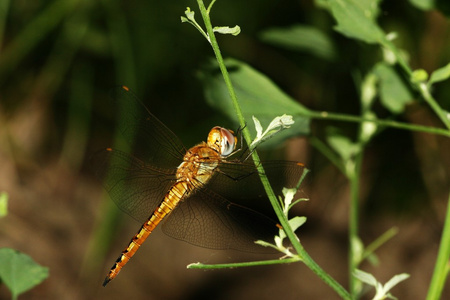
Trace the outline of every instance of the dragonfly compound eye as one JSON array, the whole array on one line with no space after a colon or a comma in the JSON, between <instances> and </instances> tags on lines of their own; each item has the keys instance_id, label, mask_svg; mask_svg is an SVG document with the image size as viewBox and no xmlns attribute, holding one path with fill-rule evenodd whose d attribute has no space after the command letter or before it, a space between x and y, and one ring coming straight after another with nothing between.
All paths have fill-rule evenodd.
<instances>
[{"instance_id":1,"label":"dragonfly compound eye","mask_svg":"<svg viewBox=\"0 0 450 300\"><path fill-rule=\"evenodd\" d=\"M235 150L236 146L236 138L233 133L233 132L224 128L220 128L221 145L220 146L221 151L221 155L225 157L228 156Z\"/></svg>"},{"instance_id":2,"label":"dragonfly compound eye","mask_svg":"<svg viewBox=\"0 0 450 300\"><path fill-rule=\"evenodd\" d=\"M223 157L227 157L232 153L236 146L236 138L231 130L228 130L224 128L216 126L217 127L212 128L208 136L207 144L211 147L215 149Z\"/></svg>"}]
</instances>

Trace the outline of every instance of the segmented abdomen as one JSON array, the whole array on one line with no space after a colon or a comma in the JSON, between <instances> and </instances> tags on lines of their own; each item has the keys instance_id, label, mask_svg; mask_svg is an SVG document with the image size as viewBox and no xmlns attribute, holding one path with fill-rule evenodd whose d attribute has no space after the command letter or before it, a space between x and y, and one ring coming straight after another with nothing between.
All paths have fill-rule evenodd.
<instances>
[{"instance_id":1,"label":"segmented abdomen","mask_svg":"<svg viewBox=\"0 0 450 300\"><path fill-rule=\"evenodd\" d=\"M106 277L103 283L105 287L111 280L115 278L120 271L133 256L142 244L156 227L178 204L182 200L187 197L194 188L192 184L186 181L178 181L169 190L164 199L148 220L144 223L139 231L132 239L126 249L123 250L121 254L112 267L109 273Z\"/></svg>"}]
</instances>

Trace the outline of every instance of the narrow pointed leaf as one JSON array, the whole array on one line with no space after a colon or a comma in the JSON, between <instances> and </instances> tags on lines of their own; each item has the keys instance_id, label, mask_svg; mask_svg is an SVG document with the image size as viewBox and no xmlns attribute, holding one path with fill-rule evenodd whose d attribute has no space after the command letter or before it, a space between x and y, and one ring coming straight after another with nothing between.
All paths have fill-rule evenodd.
<instances>
[{"instance_id":1,"label":"narrow pointed leaf","mask_svg":"<svg viewBox=\"0 0 450 300\"><path fill-rule=\"evenodd\" d=\"M354 275L357 279L371 286L376 287L377 287L377 283L378 283L374 276L371 274L357 269L356 271L355 269Z\"/></svg>"},{"instance_id":2,"label":"narrow pointed leaf","mask_svg":"<svg viewBox=\"0 0 450 300\"><path fill-rule=\"evenodd\" d=\"M431 85L437 82L447 80L449 77L450 79L450 63L445 66L436 70L432 73L429 81L428 84Z\"/></svg>"},{"instance_id":3,"label":"narrow pointed leaf","mask_svg":"<svg viewBox=\"0 0 450 300\"><path fill-rule=\"evenodd\" d=\"M403 273L401 274L396 275L387 282L384 286L384 290L386 293L388 292L395 286L402 281L403 281L409 278L410 276L409 274Z\"/></svg>"},{"instance_id":4,"label":"narrow pointed leaf","mask_svg":"<svg viewBox=\"0 0 450 300\"><path fill-rule=\"evenodd\" d=\"M297 216L288 221L293 231L295 231L306 222L307 218L302 216L303 217Z\"/></svg>"}]
</instances>

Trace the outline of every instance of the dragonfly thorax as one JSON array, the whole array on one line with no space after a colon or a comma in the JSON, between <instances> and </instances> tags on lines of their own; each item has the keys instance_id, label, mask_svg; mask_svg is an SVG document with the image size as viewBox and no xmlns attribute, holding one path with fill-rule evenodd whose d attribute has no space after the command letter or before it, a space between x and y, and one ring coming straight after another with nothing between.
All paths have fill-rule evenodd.
<instances>
[{"instance_id":1,"label":"dragonfly thorax","mask_svg":"<svg viewBox=\"0 0 450 300\"><path fill-rule=\"evenodd\" d=\"M185 155L182 162L177 170L177 181L185 181L198 187L207 183L213 175L214 171L222 160L231 154L232 154L236 147L236 143L237 139L234 135L233 131L217 126L211 129L208 136L207 143L203 142L189 149Z\"/></svg>"},{"instance_id":2,"label":"dragonfly thorax","mask_svg":"<svg viewBox=\"0 0 450 300\"><path fill-rule=\"evenodd\" d=\"M183 161L180 165L177 170L177 181L184 181L189 182L196 186L206 184L212 176L214 171L222 160L221 155L214 149L204 142L189 149L185 155Z\"/></svg>"}]
</instances>

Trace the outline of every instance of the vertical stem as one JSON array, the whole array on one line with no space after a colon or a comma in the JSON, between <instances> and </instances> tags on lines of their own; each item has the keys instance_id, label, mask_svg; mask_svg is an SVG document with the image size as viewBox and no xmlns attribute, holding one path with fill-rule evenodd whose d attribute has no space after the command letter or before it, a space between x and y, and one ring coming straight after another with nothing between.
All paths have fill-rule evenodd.
<instances>
[{"instance_id":1,"label":"vertical stem","mask_svg":"<svg viewBox=\"0 0 450 300\"><path fill-rule=\"evenodd\" d=\"M252 152L252 157L256 166L265 190L280 222L285 231L286 235L291 242L294 248L301 257L304 263L314 272L329 285L344 299L351 299L349 293L338 283L317 265L303 248L290 226L287 219L283 213L281 208L265 174L256 150ZM207 11L202 0L197 0L198 5L209 36L212 47L218 62L233 104L236 114L243 129L243 135L247 143L250 144L251 140L249 129L245 126L245 120L241 110L233 87L216 39L212 27L209 16L211 5L209 6Z\"/></svg>"},{"instance_id":2,"label":"vertical stem","mask_svg":"<svg viewBox=\"0 0 450 300\"><path fill-rule=\"evenodd\" d=\"M436 263L426 300L440 299L445 282L449 274L450 266L450 193L448 198L446 217L443 231Z\"/></svg>"},{"instance_id":3,"label":"vertical stem","mask_svg":"<svg viewBox=\"0 0 450 300\"><path fill-rule=\"evenodd\" d=\"M355 258L355 241L358 237L359 206L359 187L360 169L362 161L363 153L362 148L359 153L355 156L354 160L350 160L355 164L352 167L352 169L346 172L348 176L350 183L350 191L351 195L350 204L349 227L349 251L348 255L349 273L349 289L351 294L353 298L356 298L356 280L353 275L357 267L357 262Z\"/></svg>"},{"instance_id":4,"label":"vertical stem","mask_svg":"<svg viewBox=\"0 0 450 300\"><path fill-rule=\"evenodd\" d=\"M446 128L450 130L450 121L447 116L445 111L443 111L437 102L432 96L429 89L428 85L424 83L420 83L419 86L419 90L421 93L423 97L428 104L437 115L444 124Z\"/></svg>"}]
</instances>

